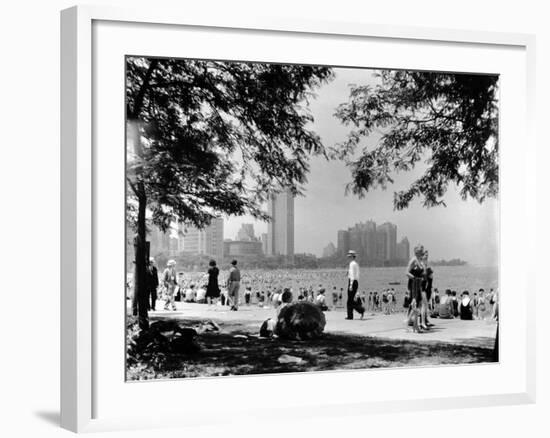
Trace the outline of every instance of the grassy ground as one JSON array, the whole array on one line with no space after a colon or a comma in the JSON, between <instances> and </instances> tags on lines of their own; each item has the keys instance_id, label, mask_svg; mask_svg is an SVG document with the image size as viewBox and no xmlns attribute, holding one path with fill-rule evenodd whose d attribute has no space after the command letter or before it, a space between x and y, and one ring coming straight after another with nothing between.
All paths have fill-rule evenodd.
<instances>
[{"instance_id":1,"label":"grassy ground","mask_svg":"<svg viewBox=\"0 0 550 438\"><path fill-rule=\"evenodd\" d=\"M278 339L263 339L238 320L223 324L221 332L207 332L200 335L199 340L201 350L196 353L184 355L167 353L161 366L143 362L129 366L127 380L182 378L297 372L397 367L424 366L493 362L493 349L429 341L417 342L376 338L337 332L327 333L320 339L313 341L289 341ZM300 363L282 363L278 360L283 354L302 359ZM196 319L178 320L179 325L195 326L200 320Z\"/></svg>"}]
</instances>

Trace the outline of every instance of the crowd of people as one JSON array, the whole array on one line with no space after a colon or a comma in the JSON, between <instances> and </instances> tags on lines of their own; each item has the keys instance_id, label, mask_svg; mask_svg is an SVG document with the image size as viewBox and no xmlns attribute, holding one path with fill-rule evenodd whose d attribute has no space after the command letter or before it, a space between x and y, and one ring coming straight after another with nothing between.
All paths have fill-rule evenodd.
<instances>
[{"instance_id":1,"label":"crowd of people","mask_svg":"<svg viewBox=\"0 0 550 438\"><path fill-rule=\"evenodd\" d=\"M238 311L240 306L255 305L266 308L278 308L285 301L308 301L317 305L324 311L346 308L346 319L352 320L356 311L362 320L366 312L388 315L403 311L407 316L407 323L419 332L429 330L432 325L431 318L451 319L458 318L465 320L493 318L498 320L498 298L497 291L480 289L471 296L467 289L458 296L456 291L448 289L441 296L437 288L433 288L435 270L429 265L428 251L419 245L414 248L414 255L406 268L407 290L404 295L402 308L398 309L398 294L393 287L380 290L359 290L359 268L354 250L348 252L349 264L347 274L347 287L337 287L327 273L306 271L298 273L303 285L288 285L288 276L281 272L249 272L241 278L237 260L232 260L228 270L221 272L215 260L210 260L207 272L177 273L176 260L169 260L165 269L159 273L154 258L150 258L147 270L147 289L150 300L149 310L156 311L158 301L163 302L165 311L176 310L176 302L198 303L213 306L226 306L233 311ZM315 280L324 282L313 285ZM135 298L132 305L137 306Z\"/></svg>"},{"instance_id":2,"label":"crowd of people","mask_svg":"<svg viewBox=\"0 0 550 438\"><path fill-rule=\"evenodd\" d=\"M444 296L440 297L438 289L433 287L434 271L429 262L428 251L421 245L417 245L414 249L414 256L410 261L407 268L408 286L408 293L405 297L404 306L407 310L408 318L408 325L413 326L415 331L421 332L428 330L434 325L429 318L439 318L444 319L459 318L463 320L485 319L488 305L491 305L491 318L498 321L498 297L497 292L491 289L487 295L483 287L471 297L468 289L462 292L459 299L456 291L447 289Z\"/></svg>"}]
</instances>

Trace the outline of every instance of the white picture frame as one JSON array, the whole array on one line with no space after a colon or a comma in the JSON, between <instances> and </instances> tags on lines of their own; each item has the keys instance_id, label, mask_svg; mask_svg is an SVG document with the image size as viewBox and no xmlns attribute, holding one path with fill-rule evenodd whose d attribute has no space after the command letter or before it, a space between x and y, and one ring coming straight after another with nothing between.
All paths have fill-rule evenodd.
<instances>
[{"instance_id":1,"label":"white picture frame","mask_svg":"<svg viewBox=\"0 0 550 438\"><path fill-rule=\"evenodd\" d=\"M97 105L106 105L95 89L104 71L95 64L105 46L97 26L99 22L112 26L130 25L132 33L147 28L152 34L184 28L190 31L219 33L234 31L241 37L267 35L271 38L338 38L339 45L365 41L395 45L406 43L409 47L451 45L464 51L481 49L520 59L516 76L510 73L510 99L501 101L502 121L513 111L518 111L517 126L503 126L501 134L507 139L522 139L524 156L534 156L536 145L533 137L534 103L534 68L535 38L530 35L393 26L356 23L323 22L248 16L230 20L215 15L203 16L188 15L185 11L161 10L153 7L143 10L88 6L77 6L61 12L61 376L61 427L77 432L169 426L182 426L205 421L200 415L169 418L131 415L123 409L115 389L105 391L106 354L97 354L103 349L102 334L105 327L118 334L119 327L110 318L97 322L97 313L104 303L97 296L102 274L98 253L104 248L98 240L102 232L101 206L104 201L104 178L116 178L116 166L107 168L101 154L96 153L94 142L106 133L97 131ZM335 378L345 382L358 377L352 372L332 372L327 378L334 398L329 401L320 401L314 394L300 405L305 416L354 415L376 412L397 412L411 409L411 400L422 400L413 409L431 409L529 403L535 401L535 308L527 305L535 295L533 268L525 265L525 281L515 285L509 277L501 276L502 321L502 350L517 348L518 364L514 371L505 371L499 379L509 374L510 386L501 390L473 391L415 396L410 394L374 394L368 399L348 398L331 388ZM522 200L520 212L512 212L510 204L504 201L500 212L504 220L501 239L511 239L501 254L501 270L510 263L509 253L516 250L527 251L534 247L534 231L525 232L525 239L516 241L509 231L516 224L533 222L527 212L535 206L535 171L519 157L516 176L519 187L506 170L502 172L502 192ZM228 378L220 391L253 391L259 382L269 388L296 382L313 387L318 384L317 376L284 375ZM505 321L511 313L507 305L508 285L519 293L517 333L512 333ZM169 393L171 382L149 382L142 384L130 384L133 397L154 387L153 394ZM199 379L187 382L177 381L173 385L186 385L189 390L208 393L215 379ZM280 402L275 394L273 401L252 409L250 415L258 417L267 416ZM101 414L106 395L119 403L120 409L110 408ZM497 374L511 363L505 357L497 367L481 372ZM391 375L395 379L406 378L406 373L413 372L419 375L427 370L400 370ZM231 412L219 416L216 421L222 424L231 421ZM280 412L292 416L293 406L279 407ZM388 379L386 372L366 371L379 374L376 379ZM496 66L490 73L501 73ZM124 324L122 312L119 323Z\"/></svg>"}]
</instances>

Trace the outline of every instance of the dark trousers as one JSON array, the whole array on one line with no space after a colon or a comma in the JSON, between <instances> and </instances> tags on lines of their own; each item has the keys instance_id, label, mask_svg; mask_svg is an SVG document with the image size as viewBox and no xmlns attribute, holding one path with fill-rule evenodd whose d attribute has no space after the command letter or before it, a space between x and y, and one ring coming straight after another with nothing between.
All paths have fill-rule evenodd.
<instances>
[{"instance_id":1,"label":"dark trousers","mask_svg":"<svg viewBox=\"0 0 550 438\"><path fill-rule=\"evenodd\" d=\"M360 314L364 313L364 308L361 304L357 302L355 298L358 288L358 282L359 281L355 280L351 283L348 279L348 284L347 307L347 318L353 319L353 311L354 309L360 313Z\"/></svg>"},{"instance_id":2,"label":"dark trousers","mask_svg":"<svg viewBox=\"0 0 550 438\"><path fill-rule=\"evenodd\" d=\"M156 303L157 297L157 292L156 288L152 288L149 293L151 301L150 309L155 310Z\"/></svg>"}]
</instances>

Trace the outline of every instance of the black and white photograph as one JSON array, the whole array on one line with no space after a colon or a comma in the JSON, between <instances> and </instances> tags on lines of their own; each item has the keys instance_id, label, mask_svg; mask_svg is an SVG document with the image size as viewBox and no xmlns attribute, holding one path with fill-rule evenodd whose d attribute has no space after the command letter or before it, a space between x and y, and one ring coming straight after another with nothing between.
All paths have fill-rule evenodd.
<instances>
[{"instance_id":1,"label":"black and white photograph","mask_svg":"<svg viewBox=\"0 0 550 438\"><path fill-rule=\"evenodd\" d=\"M236 60L188 59L128 55L125 59L126 169L126 237L125 284L120 284L120 298L126 301L126 381L415 367L457 366L499 362L499 76L489 74L254 62Z\"/></svg>"},{"instance_id":2,"label":"black and white photograph","mask_svg":"<svg viewBox=\"0 0 550 438\"><path fill-rule=\"evenodd\" d=\"M547 436L550 407L548 290L550 154L546 132L550 113L550 27L544 2L397 0L391 2L290 0L260 1L103 0L84 2L5 2L1 30L3 44L2 109L2 288L6 302L2 317L2 436L51 438L79 434L118 438L161 437L182 433L193 438L336 438L349 436L414 438L434 433L449 438Z\"/></svg>"}]
</instances>

